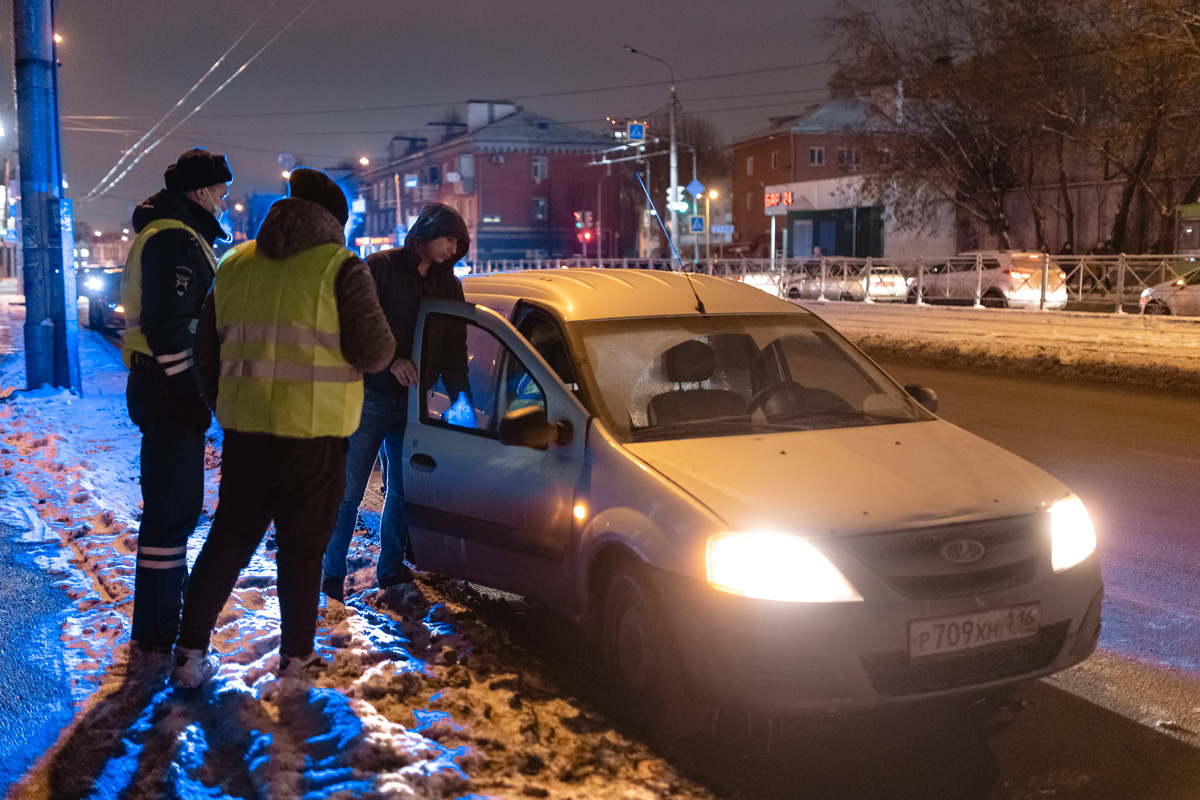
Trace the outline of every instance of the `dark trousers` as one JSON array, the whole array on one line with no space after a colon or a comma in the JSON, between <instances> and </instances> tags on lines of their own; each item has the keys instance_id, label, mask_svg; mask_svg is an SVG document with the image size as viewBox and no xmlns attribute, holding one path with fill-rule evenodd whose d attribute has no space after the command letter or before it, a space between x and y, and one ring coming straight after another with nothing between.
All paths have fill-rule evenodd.
<instances>
[{"instance_id":1,"label":"dark trousers","mask_svg":"<svg viewBox=\"0 0 1200 800\"><path fill-rule=\"evenodd\" d=\"M140 473L143 507L138 536L132 631L132 639L144 647L152 649L169 649L176 638L182 601L188 578L186 559L187 542L197 523L203 504L205 433L182 421L176 402L167 395L158 376L140 369L130 373L127 391L127 405L130 418L142 430Z\"/></svg>"},{"instance_id":2,"label":"dark trousers","mask_svg":"<svg viewBox=\"0 0 1200 800\"><path fill-rule=\"evenodd\" d=\"M344 489L347 440L343 438L294 439L226 430L224 436L218 506L210 532L197 559L187 589L177 647L207 650L214 625L242 570L249 562L272 520L276 531L277 593L281 617L281 656L303 656L312 651L321 578L321 559L330 536Z\"/></svg>"}]
</instances>

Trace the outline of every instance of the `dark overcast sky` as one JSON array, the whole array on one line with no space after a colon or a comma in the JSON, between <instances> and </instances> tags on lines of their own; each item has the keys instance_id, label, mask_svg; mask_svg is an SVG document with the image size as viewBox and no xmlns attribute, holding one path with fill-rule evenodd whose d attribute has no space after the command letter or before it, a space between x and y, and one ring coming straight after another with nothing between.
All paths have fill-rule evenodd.
<instances>
[{"instance_id":1,"label":"dark overcast sky","mask_svg":"<svg viewBox=\"0 0 1200 800\"><path fill-rule=\"evenodd\" d=\"M559 0L457 0L451 3L365 0L299 0L57 0L57 28L65 39L59 47L64 169L71 185L68 195L77 199L94 187L126 148L160 118L265 10L266 14L186 105L193 108L292 19L297 21L217 97L133 169L105 199L76 206L76 220L109 227L126 220L133 204L160 187L162 170L181 151L197 144L228 155L235 177L230 196L279 188L278 154L291 151L303 163L319 168L362 155L380 158L394 132L434 133L426 124L469 99L509 99L554 119L600 130L605 117L643 116L665 108L668 96L666 67L622 50L626 43L671 62L683 111L705 115L729 138L765 127L768 116L794 112L823 97L831 50L822 21L834 11L836 0L746 0L737 3L714 0L608 0L600 4ZM543 97L528 96L635 84L661 80L654 86ZM706 80L688 79L806 64L813 66ZM11 43L12 0L6 0L4 27ZM12 98L0 110L10 128ZM86 132L79 128L111 129L119 132Z\"/></svg>"}]
</instances>

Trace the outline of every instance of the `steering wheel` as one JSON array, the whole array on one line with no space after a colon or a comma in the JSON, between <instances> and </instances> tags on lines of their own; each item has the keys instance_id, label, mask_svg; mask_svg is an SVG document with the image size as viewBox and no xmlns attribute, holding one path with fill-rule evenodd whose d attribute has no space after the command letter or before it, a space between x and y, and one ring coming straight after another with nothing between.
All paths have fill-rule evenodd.
<instances>
[{"instance_id":1,"label":"steering wheel","mask_svg":"<svg viewBox=\"0 0 1200 800\"><path fill-rule=\"evenodd\" d=\"M749 416L759 410L763 410L769 400L776 395L789 390L798 390L805 391L806 387L796 381L781 381L767 386L758 391L748 402L744 414Z\"/></svg>"}]
</instances>

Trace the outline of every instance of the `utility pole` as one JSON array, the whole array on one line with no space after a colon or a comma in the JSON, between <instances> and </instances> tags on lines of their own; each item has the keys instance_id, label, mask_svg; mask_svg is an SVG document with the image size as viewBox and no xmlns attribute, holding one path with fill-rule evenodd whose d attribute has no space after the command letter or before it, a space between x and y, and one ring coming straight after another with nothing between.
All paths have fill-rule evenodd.
<instances>
[{"instance_id":1,"label":"utility pole","mask_svg":"<svg viewBox=\"0 0 1200 800\"><path fill-rule=\"evenodd\" d=\"M74 263L70 203L62 198L62 177L60 161L56 71L57 67L53 25L53 0L13 0L22 220L26 314L24 326L27 389L49 384L79 393L81 386L78 353L77 289Z\"/></svg>"}]
</instances>

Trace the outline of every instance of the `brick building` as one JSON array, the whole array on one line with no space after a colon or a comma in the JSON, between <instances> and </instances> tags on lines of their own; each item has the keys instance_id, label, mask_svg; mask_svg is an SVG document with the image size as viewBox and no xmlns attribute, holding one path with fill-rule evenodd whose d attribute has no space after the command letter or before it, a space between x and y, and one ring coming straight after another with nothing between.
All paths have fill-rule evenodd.
<instances>
[{"instance_id":1,"label":"brick building","mask_svg":"<svg viewBox=\"0 0 1200 800\"><path fill-rule=\"evenodd\" d=\"M439 123L446 131L434 145L425 138L395 137L385 163L371 165L360 170L363 221L362 238L372 250L399 244L425 202L436 200L454 206L463 216L472 235L471 261L569 256L581 251L574 219L575 211L590 211L599 228L594 233L607 253L614 253L619 239L618 180L603 181L604 169L587 166L592 154L613 145L613 139L543 117L505 101L470 101L465 123Z\"/></svg>"},{"instance_id":2,"label":"brick building","mask_svg":"<svg viewBox=\"0 0 1200 800\"><path fill-rule=\"evenodd\" d=\"M858 207L852 193L839 191L837 187L851 185L865 163L852 134L868 123L866 105L852 100L832 100L813 107L798 116L774 119L771 129L732 144L732 211L735 236L747 255L766 256L769 252L771 217L784 210L786 218L776 225L776 250L782 248L786 229L788 255L809 256L816 245L827 255L882 255L883 208L874 205ZM797 184L825 187L825 191L809 192L785 188ZM812 197L825 198L822 204L813 204Z\"/></svg>"}]
</instances>

